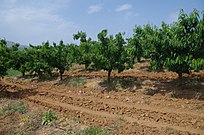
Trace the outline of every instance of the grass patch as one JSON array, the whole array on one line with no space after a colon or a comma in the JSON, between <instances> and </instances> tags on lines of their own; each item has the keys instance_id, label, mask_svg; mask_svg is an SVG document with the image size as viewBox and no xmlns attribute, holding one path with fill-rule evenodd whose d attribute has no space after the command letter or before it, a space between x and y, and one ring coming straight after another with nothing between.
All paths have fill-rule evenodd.
<instances>
[{"instance_id":1,"label":"grass patch","mask_svg":"<svg viewBox=\"0 0 204 135\"><path fill-rule=\"evenodd\" d=\"M11 68L7 70L7 76L10 77L21 76L22 74L20 71L12 69L13 68Z\"/></svg>"},{"instance_id":2,"label":"grass patch","mask_svg":"<svg viewBox=\"0 0 204 135\"><path fill-rule=\"evenodd\" d=\"M84 77L73 77L73 79L72 77L67 85L70 86L76 86L74 87L83 86L85 83L86 85L86 78Z\"/></svg>"},{"instance_id":3,"label":"grass patch","mask_svg":"<svg viewBox=\"0 0 204 135\"><path fill-rule=\"evenodd\" d=\"M128 78L111 78L111 80L109 81L106 79L105 79L101 82L98 84L106 89L105 90L109 91L113 91L114 89L114 91L126 89L132 92L134 92L137 90L135 89L141 88L141 82L135 79L136 78L132 78L126 77Z\"/></svg>"},{"instance_id":4,"label":"grass patch","mask_svg":"<svg viewBox=\"0 0 204 135\"><path fill-rule=\"evenodd\" d=\"M0 109L0 117L4 115L3 109Z\"/></svg>"},{"instance_id":5,"label":"grass patch","mask_svg":"<svg viewBox=\"0 0 204 135\"><path fill-rule=\"evenodd\" d=\"M122 115L118 117L118 121L120 122L124 122L125 120L124 115L123 117Z\"/></svg>"},{"instance_id":6,"label":"grass patch","mask_svg":"<svg viewBox=\"0 0 204 135\"><path fill-rule=\"evenodd\" d=\"M175 130L174 129L170 127L166 127L165 130L166 132L171 133Z\"/></svg>"},{"instance_id":7,"label":"grass patch","mask_svg":"<svg viewBox=\"0 0 204 135\"><path fill-rule=\"evenodd\" d=\"M15 112L17 112L21 114L22 114L26 113L26 108L23 102L21 101L17 101L19 102L13 102L8 104L7 106L3 107L2 111L0 111L3 115L4 114L7 113L7 114L11 114Z\"/></svg>"},{"instance_id":8,"label":"grass patch","mask_svg":"<svg viewBox=\"0 0 204 135\"><path fill-rule=\"evenodd\" d=\"M99 127L91 127L87 128L80 133L80 135L109 135L108 131L105 130Z\"/></svg>"}]
</instances>

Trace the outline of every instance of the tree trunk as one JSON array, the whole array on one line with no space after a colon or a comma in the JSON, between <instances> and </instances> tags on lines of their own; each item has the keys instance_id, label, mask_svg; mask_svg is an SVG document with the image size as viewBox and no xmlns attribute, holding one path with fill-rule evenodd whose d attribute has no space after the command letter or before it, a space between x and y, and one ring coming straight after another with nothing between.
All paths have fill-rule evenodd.
<instances>
[{"instance_id":1,"label":"tree trunk","mask_svg":"<svg viewBox=\"0 0 204 135\"><path fill-rule=\"evenodd\" d=\"M62 80L62 73L60 71L60 80Z\"/></svg>"},{"instance_id":2,"label":"tree trunk","mask_svg":"<svg viewBox=\"0 0 204 135\"><path fill-rule=\"evenodd\" d=\"M60 71L60 80L62 80L62 76L64 72L64 70L60 70L59 73Z\"/></svg>"},{"instance_id":3,"label":"tree trunk","mask_svg":"<svg viewBox=\"0 0 204 135\"><path fill-rule=\"evenodd\" d=\"M132 62L133 66L135 62L135 58L137 57L133 57Z\"/></svg>"},{"instance_id":4,"label":"tree trunk","mask_svg":"<svg viewBox=\"0 0 204 135\"><path fill-rule=\"evenodd\" d=\"M86 72L87 71L88 65L86 62L85 67Z\"/></svg>"},{"instance_id":5,"label":"tree trunk","mask_svg":"<svg viewBox=\"0 0 204 135\"><path fill-rule=\"evenodd\" d=\"M178 78L181 79L182 79L183 75L182 73L178 73Z\"/></svg>"},{"instance_id":6,"label":"tree trunk","mask_svg":"<svg viewBox=\"0 0 204 135\"><path fill-rule=\"evenodd\" d=\"M184 85L183 84L183 74L182 73L178 73L179 85L180 86Z\"/></svg>"},{"instance_id":7,"label":"tree trunk","mask_svg":"<svg viewBox=\"0 0 204 135\"><path fill-rule=\"evenodd\" d=\"M137 62L141 62L141 57L137 57Z\"/></svg>"},{"instance_id":8,"label":"tree trunk","mask_svg":"<svg viewBox=\"0 0 204 135\"><path fill-rule=\"evenodd\" d=\"M22 71L22 77L25 77L25 71Z\"/></svg>"},{"instance_id":9,"label":"tree trunk","mask_svg":"<svg viewBox=\"0 0 204 135\"><path fill-rule=\"evenodd\" d=\"M43 73L40 71L38 71L38 75L39 79L43 79L42 78Z\"/></svg>"},{"instance_id":10,"label":"tree trunk","mask_svg":"<svg viewBox=\"0 0 204 135\"><path fill-rule=\"evenodd\" d=\"M108 70L108 79L107 77L108 81L109 83L111 79L111 71L113 70Z\"/></svg>"}]
</instances>

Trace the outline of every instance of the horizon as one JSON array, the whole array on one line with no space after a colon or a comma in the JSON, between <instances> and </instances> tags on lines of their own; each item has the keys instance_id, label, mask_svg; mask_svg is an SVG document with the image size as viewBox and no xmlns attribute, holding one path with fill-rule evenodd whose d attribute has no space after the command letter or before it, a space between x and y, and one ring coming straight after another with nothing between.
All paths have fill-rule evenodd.
<instances>
[{"instance_id":1,"label":"horizon","mask_svg":"<svg viewBox=\"0 0 204 135\"><path fill-rule=\"evenodd\" d=\"M79 0L35 0L31 1L21 0L2 0L0 7L0 15L1 19L0 24L0 28L2 31L0 34L1 39L5 38L7 41L11 41L23 45L27 45L31 44L36 45L43 43L41 42L49 41L50 43L54 42L58 43L61 39L66 43L76 43L78 42L73 40L73 35L80 31L86 32L87 36L92 38L93 40L97 40L97 35L102 29L107 29L109 35L115 34L119 32L125 32L124 38L132 36L135 25L140 25L142 26L146 24L155 25L159 28L163 20L166 24L170 24L176 21L178 17L180 9L183 9L185 13L189 13L196 9L200 11L200 12L204 11L204 1L200 0L177 0L165 1L159 0L155 1L139 0L126 0L128 1L120 0L116 1L100 0L94 0L96 1L89 0L85 1Z\"/></svg>"}]
</instances>

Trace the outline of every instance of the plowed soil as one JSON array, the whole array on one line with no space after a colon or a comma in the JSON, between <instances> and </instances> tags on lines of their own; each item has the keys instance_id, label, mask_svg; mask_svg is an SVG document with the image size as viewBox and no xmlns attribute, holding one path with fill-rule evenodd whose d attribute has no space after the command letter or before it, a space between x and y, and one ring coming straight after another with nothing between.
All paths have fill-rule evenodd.
<instances>
[{"instance_id":1,"label":"plowed soil","mask_svg":"<svg viewBox=\"0 0 204 135\"><path fill-rule=\"evenodd\" d=\"M177 74L170 72L151 72L146 69L147 64L145 63L136 66L137 68L119 74L114 72L112 75L114 77L113 81L114 87L109 88L110 86L104 81L107 74L105 71L84 72L74 71L65 73L63 82L55 79L42 81L31 79L5 78L0 81L0 91L3 96L15 99L22 99L27 102L35 103L37 105L47 107L64 114L79 118L81 124L89 126L100 126L106 128L115 128L117 134L125 135L132 134L176 134L174 135L181 134L183 135L194 134L204 135L204 73L194 73L191 75L184 75L185 77L181 84L177 78ZM70 81L72 77L78 77L78 79L85 79L85 83L79 86L73 86L69 85Z\"/></svg>"}]
</instances>

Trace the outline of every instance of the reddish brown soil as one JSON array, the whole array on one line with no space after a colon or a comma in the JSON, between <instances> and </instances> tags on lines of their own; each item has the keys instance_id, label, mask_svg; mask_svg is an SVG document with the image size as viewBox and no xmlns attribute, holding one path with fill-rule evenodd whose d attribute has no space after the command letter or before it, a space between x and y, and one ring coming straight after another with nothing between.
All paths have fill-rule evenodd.
<instances>
[{"instance_id":1,"label":"reddish brown soil","mask_svg":"<svg viewBox=\"0 0 204 135\"><path fill-rule=\"evenodd\" d=\"M0 88L1 94L7 97L15 99L22 99L40 106L44 106L74 117L78 117L81 124L89 126L99 126L107 128L112 128L114 127L118 134L167 134L197 134L204 135L204 84L203 79L204 73L186 75L182 86L179 85L176 74L171 72L149 72L141 67L147 66L144 64L138 68L124 72L119 74L115 73L111 74L121 82L121 88L117 88L113 91L106 91L107 85L98 83L98 82L102 82L104 77L106 76L106 72L101 71L99 72L67 72L64 77L64 81L62 82L56 80L44 81L33 80L33 81L14 78L5 78L0 81ZM82 86L74 87L64 85L64 83L69 83L69 79L74 76L82 76L87 78L87 83ZM152 96L148 94L144 94L146 90L153 91ZM124 80L129 82L128 86L122 84Z\"/></svg>"}]
</instances>

